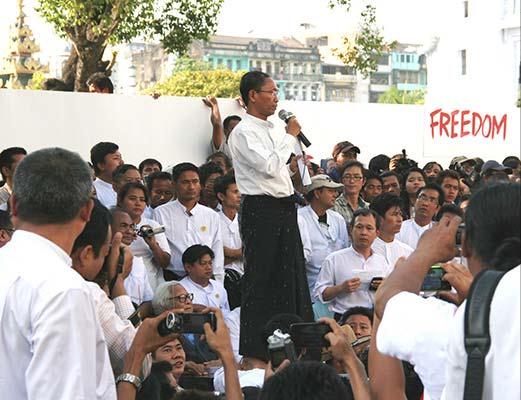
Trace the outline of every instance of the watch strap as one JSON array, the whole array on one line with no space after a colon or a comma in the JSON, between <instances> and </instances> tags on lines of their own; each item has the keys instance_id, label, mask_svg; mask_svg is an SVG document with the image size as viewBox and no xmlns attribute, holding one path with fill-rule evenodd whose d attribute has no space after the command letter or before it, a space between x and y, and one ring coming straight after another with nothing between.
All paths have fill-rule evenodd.
<instances>
[{"instance_id":1,"label":"watch strap","mask_svg":"<svg viewBox=\"0 0 521 400\"><path fill-rule=\"evenodd\" d=\"M140 378L139 377L129 373L123 373L116 378L116 385L120 382L127 382L132 384L137 388L135 389L140 390L142 383Z\"/></svg>"}]
</instances>

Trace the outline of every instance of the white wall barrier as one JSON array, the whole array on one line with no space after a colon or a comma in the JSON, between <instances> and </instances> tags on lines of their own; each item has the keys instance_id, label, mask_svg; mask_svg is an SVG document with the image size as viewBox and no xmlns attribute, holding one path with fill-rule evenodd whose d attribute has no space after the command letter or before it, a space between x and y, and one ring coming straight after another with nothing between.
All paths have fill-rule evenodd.
<instances>
[{"instance_id":1,"label":"white wall barrier","mask_svg":"<svg viewBox=\"0 0 521 400\"><path fill-rule=\"evenodd\" d=\"M29 151L52 146L64 147L78 152L88 161L90 148L99 141L112 141L119 144L125 161L137 165L142 159L150 157L159 159L165 166L184 161L202 163L208 154L211 131L208 109L199 98L163 97L156 100L146 96L102 95L57 92L0 90L0 149L12 146L23 146ZM306 135L313 144L307 151L317 160L329 157L334 143L343 140L349 140L361 148L360 160L367 163L372 156L382 153L389 155L400 153L402 148L422 166L427 161L436 160L447 166L452 157L461 155L501 161L506 155L520 155L520 114L518 108L498 110L493 107L481 107L437 105L413 106L323 102L280 102L278 107L292 111L298 118ZM244 114L235 101L223 98L219 102L223 118L231 114ZM283 129L283 122L274 115L271 119L278 129Z\"/></svg>"}]
</instances>

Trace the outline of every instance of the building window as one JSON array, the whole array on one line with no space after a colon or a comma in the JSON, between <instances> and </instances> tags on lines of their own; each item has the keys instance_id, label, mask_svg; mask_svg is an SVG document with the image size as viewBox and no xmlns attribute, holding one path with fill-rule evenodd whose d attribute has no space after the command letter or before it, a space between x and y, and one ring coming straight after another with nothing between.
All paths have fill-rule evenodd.
<instances>
[{"instance_id":1,"label":"building window","mask_svg":"<svg viewBox=\"0 0 521 400\"><path fill-rule=\"evenodd\" d=\"M388 54L384 54L384 55L379 56L377 60L377 64L379 65L383 65L385 66L389 65L389 56Z\"/></svg>"},{"instance_id":2,"label":"building window","mask_svg":"<svg viewBox=\"0 0 521 400\"><path fill-rule=\"evenodd\" d=\"M222 59L218 58L217 60L217 64L220 65L222 65L223 61Z\"/></svg>"},{"instance_id":3,"label":"building window","mask_svg":"<svg viewBox=\"0 0 521 400\"><path fill-rule=\"evenodd\" d=\"M272 74L272 67L271 62L266 62L266 70L265 72L270 75Z\"/></svg>"},{"instance_id":4,"label":"building window","mask_svg":"<svg viewBox=\"0 0 521 400\"><path fill-rule=\"evenodd\" d=\"M371 84L382 85L388 85L389 83L389 75L387 74L385 74L373 73L370 78L370 82Z\"/></svg>"},{"instance_id":5,"label":"building window","mask_svg":"<svg viewBox=\"0 0 521 400\"><path fill-rule=\"evenodd\" d=\"M401 63L405 62L405 56L406 55L402 54L400 56L400 62L403 62Z\"/></svg>"},{"instance_id":6,"label":"building window","mask_svg":"<svg viewBox=\"0 0 521 400\"><path fill-rule=\"evenodd\" d=\"M236 70L241 70L242 66L241 60L236 60Z\"/></svg>"},{"instance_id":7,"label":"building window","mask_svg":"<svg viewBox=\"0 0 521 400\"><path fill-rule=\"evenodd\" d=\"M231 70L233 70L233 60L228 59L227 62L227 68Z\"/></svg>"},{"instance_id":8,"label":"building window","mask_svg":"<svg viewBox=\"0 0 521 400\"><path fill-rule=\"evenodd\" d=\"M469 1L463 1L463 8L464 18L467 18L469 14L468 15L469 8L468 10Z\"/></svg>"},{"instance_id":9,"label":"building window","mask_svg":"<svg viewBox=\"0 0 521 400\"><path fill-rule=\"evenodd\" d=\"M466 75L467 73L467 56L466 49L460 51L461 63L461 75Z\"/></svg>"},{"instance_id":10,"label":"building window","mask_svg":"<svg viewBox=\"0 0 521 400\"><path fill-rule=\"evenodd\" d=\"M406 55L406 62L409 63L411 62L411 55Z\"/></svg>"}]
</instances>

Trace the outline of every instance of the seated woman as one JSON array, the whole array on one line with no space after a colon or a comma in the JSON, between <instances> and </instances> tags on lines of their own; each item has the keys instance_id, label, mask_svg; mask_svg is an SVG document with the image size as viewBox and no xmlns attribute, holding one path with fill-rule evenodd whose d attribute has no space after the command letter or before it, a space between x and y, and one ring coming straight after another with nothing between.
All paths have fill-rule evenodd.
<instances>
[{"instance_id":1,"label":"seated woman","mask_svg":"<svg viewBox=\"0 0 521 400\"><path fill-rule=\"evenodd\" d=\"M136 239L130 246L133 254L138 257L142 258L146 267L150 285L154 291L160 283L164 282L163 275L163 269L168 267L170 260L170 249L166 237L164 233L159 233L149 236L142 233L144 227L155 229L160 227L160 223L142 216L149 201L148 193L144 185L135 182L131 182L124 185L118 193L118 207L129 214L138 231L138 235Z\"/></svg>"}]
</instances>

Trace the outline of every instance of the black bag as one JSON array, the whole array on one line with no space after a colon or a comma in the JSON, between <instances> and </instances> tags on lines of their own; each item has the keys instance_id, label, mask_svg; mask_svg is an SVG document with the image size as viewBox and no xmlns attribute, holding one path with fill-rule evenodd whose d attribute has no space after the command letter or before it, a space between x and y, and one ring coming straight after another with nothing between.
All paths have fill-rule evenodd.
<instances>
[{"instance_id":1,"label":"black bag","mask_svg":"<svg viewBox=\"0 0 521 400\"><path fill-rule=\"evenodd\" d=\"M505 273L498 271L489 269L485 269L476 276L471 286L466 305L464 328L465 337L464 341L467 354L467 363L464 392L464 400L482 400L483 386L485 371L485 358L490 348L491 341L489 325L491 304L494 293L499 282Z\"/></svg>"}]
</instances>

